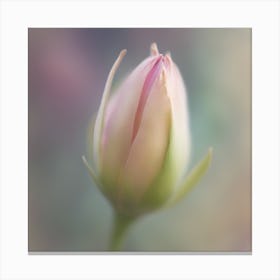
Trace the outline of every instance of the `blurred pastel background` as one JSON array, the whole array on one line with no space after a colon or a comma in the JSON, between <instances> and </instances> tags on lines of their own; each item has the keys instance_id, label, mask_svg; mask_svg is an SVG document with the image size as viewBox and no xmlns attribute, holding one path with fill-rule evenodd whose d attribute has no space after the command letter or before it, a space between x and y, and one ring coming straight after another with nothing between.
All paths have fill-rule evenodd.
<instances>
[{"instance_id":1,"label":"blurred pastel background","mask_svg":"<svg viewBox=\"0 0 280 280\"><path fill-rule=\"evenodd\" d=\"M116 76L116 81L120 80L149 54L149 47L152 42L157 42L160 51L164 53L170 51L173 59L180 69L188 89L188 95L193 148L190 168L206 153L209 146L214 148L213 164L207 174L191 193L180 203L174 207L153 213L142 218L130 229L123 247L123 251L167 252L250 252L252 239L251 222L251 29L68 29L37 29L31 28L28 32L28 124L29 128L28 151L28 223L29 251L89 252L106 251L112 224L112 212L109 204L92 183L80 157L86 152L86 132L90 117L98 109L104 85L109 71L120 50L126 48L128 52Z\"/></svg>"}]
</instances>

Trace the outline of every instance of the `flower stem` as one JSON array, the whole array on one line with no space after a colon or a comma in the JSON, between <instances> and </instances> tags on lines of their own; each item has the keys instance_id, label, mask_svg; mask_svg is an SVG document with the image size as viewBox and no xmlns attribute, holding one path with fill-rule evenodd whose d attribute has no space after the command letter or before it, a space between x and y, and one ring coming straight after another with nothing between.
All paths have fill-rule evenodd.
<instances>
[{"instance_id":1,"label":"flower stem","mask_svg":"<svg viewBox=\"0 0 280 280\"><path fill-rule=\"evenodd\" d=\"M109 246L110 251L120 251L124 237L130 224L132 223L134 219L132 218L123 216L117 213L115 213L114 220L114 225L111 238L110 247Z\"/></svg>"}]
</instances>

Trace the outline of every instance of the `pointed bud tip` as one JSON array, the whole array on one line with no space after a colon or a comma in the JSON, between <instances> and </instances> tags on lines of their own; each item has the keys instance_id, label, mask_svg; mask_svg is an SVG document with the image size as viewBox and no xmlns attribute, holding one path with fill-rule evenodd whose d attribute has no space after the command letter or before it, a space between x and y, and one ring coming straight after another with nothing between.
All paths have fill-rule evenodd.
<instances>
[{"instance_id":1,"label":"pointed bud tip","mask_svg":"<svg viewBox=\"0 0 280 280\"><path fill-rule=\"evenodd\" d=\"M159 53L158 48L156 43L155 42L151 44L150 51L151 55L152 55L154 56L159 55Z\"/></svg>"},{"instance_id":2,"label":"pointed bud tip","mask_svg":"<svg viewBox=\"0 0 280 280\"><path fill-rule=\"evenodd\" d=\"M124 49L120 52L119 57L123 57L122 58L126 55L127 51L128 50Z\"/></svg>"}]
</instances>

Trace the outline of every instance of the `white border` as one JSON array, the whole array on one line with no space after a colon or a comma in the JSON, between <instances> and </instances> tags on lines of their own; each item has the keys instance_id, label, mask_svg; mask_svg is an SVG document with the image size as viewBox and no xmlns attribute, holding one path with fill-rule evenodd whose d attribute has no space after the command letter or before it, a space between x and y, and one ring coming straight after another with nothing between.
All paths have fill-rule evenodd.
<instances>
[{"instance_id":1,"label":"white border","mask_svg":"<svg viewBox=\"0 0 280 280\"><path fill-rule=\"evenodd\" d=\"M279 1L174 1L136 2L50 1L22 1L1 1L1 194L1 240L0 279L183 279L279 279L279 173L279 17ZM110 27L114 26L147 27L253 27L253 255L229 255L225 256L215 255L139 256L123 255L117 256L79 255L28 255L27 250L27 27L57 27Z\"/></svg>"}]
</instances>

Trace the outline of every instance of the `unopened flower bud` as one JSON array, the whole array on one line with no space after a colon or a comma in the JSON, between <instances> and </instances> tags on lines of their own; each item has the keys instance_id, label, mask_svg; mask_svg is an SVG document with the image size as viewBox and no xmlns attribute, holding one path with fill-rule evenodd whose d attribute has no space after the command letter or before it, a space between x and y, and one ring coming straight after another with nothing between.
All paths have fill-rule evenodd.
<instances>
[{"instance_id":1,"label":"unopened flower bud","mask_svg":"<svg viewBox=\"0 0 280 280\"><path fill-rule=\"evenodd\" d=\"M151 55L136 67L127 77L115 92L111 94L111 84L116 71L126 51L122 51L112 68L107 80L103 96L94 127L93 146L93 170L94 176L101 190L112 203L118 213L128 216L136 216L156 209L164 204L172 198L184 180L190 155L190 136L187 103L187 95L183 80L179 70L169 54L163 55L159 53L155 42L151 47Z\"/></svg>"}]
</instances>

